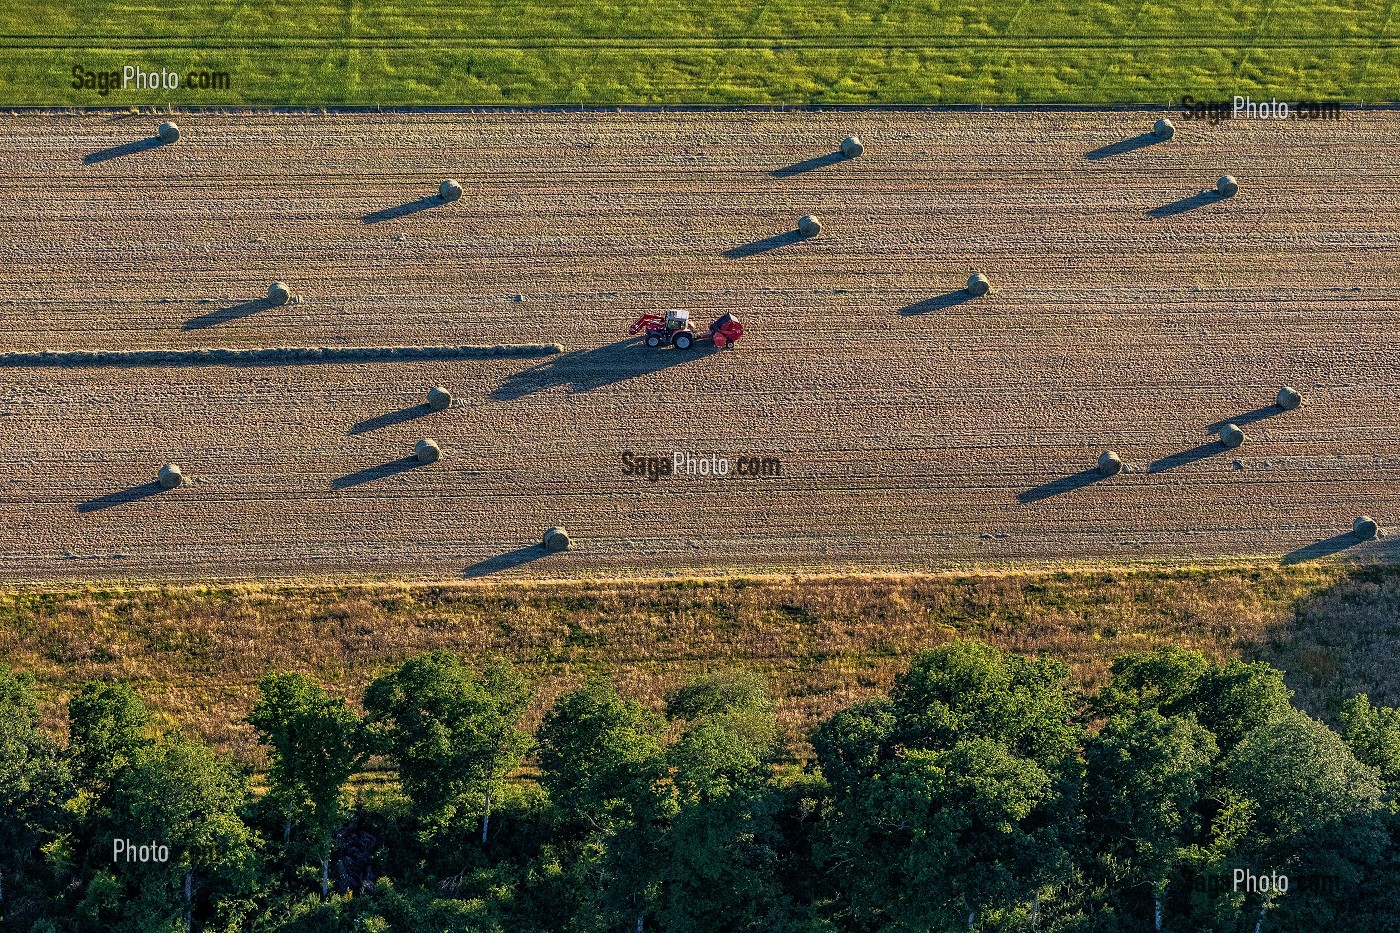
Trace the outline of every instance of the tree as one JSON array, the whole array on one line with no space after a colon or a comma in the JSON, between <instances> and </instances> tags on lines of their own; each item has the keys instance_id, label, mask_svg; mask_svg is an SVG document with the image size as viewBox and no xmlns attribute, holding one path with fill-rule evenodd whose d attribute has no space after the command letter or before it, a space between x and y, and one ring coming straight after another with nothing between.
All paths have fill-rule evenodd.
<instances>
[{"instance_id":1,"label":"tree","mask_svg":"<svg viewBox=\"0 0 1400 933\"><path fill-rule=\"evenodd\" d=\"M145 732L149 725L150 715L139 695L127 684L90 682L83 685L79 692L70 699L68 706L69 734L69 758L75 778L81 787L100 800L105 800L118 773L129 764L135 755L149 744Z\"/></svg>"},{"instance_id":2,"label":"tree","mask_svg":"<svg viewBox=\"0 0 1400 933\"><path fill-rule=\"evenodd\" d=\"M1340 712L1341 736L1358 760L1370 767L1377 769L1388 796L1393 800L1400 796L1400 710L1373 706L1364 693L1346 701Z\"/></svg>"},{"instance_id":3,"label":"tree","mask_svg":"<svg viewBox=\"0 0 1400 933\"><path fill-rule=\"evenodd\" d=\"M677 691L668 704L668 713L682 728L665 755L668 777L663 787L668 791L673 811L664 841L662 898L659 913L663 928L671 931L772 930L790 909L779 884L780 836L775 819L783 797L771 785L774 764L781 752L780 732L775 718L775 705L765 678L757 672L730 668L701 675Z\"/></svg>"},{"instance_id":4,"label":"tree","mask_svg":"<svg viewBox=\"0 0 1400 933\"><path fill-rule=\"evenodd\" d=\"M648 787L658 777L666 727L665 719L635 701L623 701L609 681L594 676L577 689L560 697L544 718L538 732L538 756L542 781L553 804L567 829L604 830L616 820L636 821L641 788Z\"/></svg>"},{"instance_id":5,"label":"tree","mask_svg":"<svg viewBox=\"0 0 1400 933\"><path fill-rule=\"evenodd\" d=\"M1396 925L1396 905L1400 903L1400 712L1393 708L1373 706L1363 693L1346 702L1340 712L1340 734L1360 763L1377 770L1388 811L1381 817L1386 826L1386 849L1379 863L1375 864L1361 884L1363 897L1349 913L1357 931L1392 931Z\"/></svg>"},{"instance_id":6,"label":"tree","mask_svg":"<svg viewBox=\"0 0 1400 933\"><path fill-rule=\"evenodd\" d=\"M1191 711L1197 704L1195 700L1202 682L1212 666L1202 653L1174 646L1165 646L1151 652L1132 653L1116 657L1111 664L1112 680L1090 701L1091 709L1103 718L1138 710L1152 710L1168 717Z\"/></svg>"},{"instance_id":7,"label":"tree","mask_svg":"<svg viewBox=\"0 0 1400 933\"><path fill-rule=\"evenodd\" d=\"M1027 658L978 642L963 639L918 654L907 671L897 677L891 696L898 725L896 740L909 747L948 748L966 735L994 739L1014 754L1056 768L1078 747L1083 734L1076 722L1073 691L1070 685L1068 667L1057 661Z\"/></svg>"},{"instance_id":8,"label":"tree","mask_svg":"<svg viewBox=\"0 0 1400 933\"><path fill-rule=\"evenodd\" d=\"M825 864L843 878L837 909L840 925L863 924L871 928L948 929L973 926L979 917L1006 919L1025 911L1033 921L1041 889L1068 870L1067 840L1074 823L1075 755L1080 739L1066 667L1057 663L1020 657L974 642L955 642L920 654L897 680L889 702L871 701L836 715L819 729L814 741L821 770L831 788Z\"/></svg>"},{"instance_id":9,"label":"tree","mask_svg":"<svg viewBox=\"0 0 1400 933\"><path fill-rule=\"evenodd\" d=\"M662 717L634 701L623 701L609 682L594 677L578 689L562 696L545 716L538 733L541 780L548 791L567 856L571 886L579 901L572 912L576 929L613 929L642 922L654 905L659 883L656 865L660 838L671 812L668 800L657 791L664 771L663 753L666 722Z\"/></svg>"},{"instance_id":10,"label":"tree","mask_svg":"<svg viewBox=\"0 0 1400 933\"><path fill-rule=\"evenodd\" d=\"M1164 902L1169 880L1200 840L1201 820L1196 807L1207 791L1218 750L1211 735L1190 716L1168 718L1151 709L1120 714L1108 720L1086 747L1086 773L1082 804L1089 843L1103 863L1116 866L1119 877L1131 886L1147 883L1152 891L1154 930L1162 930Z\"/></svg>"},{"instance_id":11,"label":"tree","mask_svg":"<svg viewBox=\"0 0 1400 933\"><path fill-rule=\"evenodd\" d=\"M1111 682L1091 704L1096 714L1106 717L1134 710L1153 710L1169 718L1191 715L1212 734L1221 752L1227 754L1245 734L1291 707L1292 692L1285 685L1281 672L1262 662L1231 661L1223 665L1214 665L1198 652L1172 646L1151 652L1125 655L1113 660Z\"/></svg>"},{"instance_id":12,"label":"tree","mask_svg":"<svg viewBox=\"0 0 1400 933\"><path fill-rule=\"evenodd\" d=\"M58 748L39 728L39 707L32 678L0 667L0 919L16 924L15 929L25 928L44 914L43 900L45 893L40 848L65 829L66 816L62 805L72 791L71 777Z\"/></svg>"},{"instance_id":13,"label":"tree","mask_svg":"<svg viewBox=\"0 0 1400 933\"><path fill-rule=\"evenodd\" d=\"M330 855L335 833L345 822L344 789L350 777L359 770L368 754L360 718L342 700L331 697L319 685L300 674L285 673L266 676L259 684L260 697L248 719L259 734L259 741L268 747L271 765L268 776L271 792L290 824L296 822L304 826L314 840L321 867L321 898L328 896Z\"/></svg>"},{"instance_id":14,"label":"tree","mask_svg":"<svg viewBox=\"0 0 1400 933\"><path fill-rule=\"evenodd\" d=\"M1243 866L1257 874L1282 874L1290 879L1289 891L1281 897L1267 895L1258 901L1259 925L1275 907L1279 913L1270 926L1299 931L1345 928L1347 918L1337 910L1359 897L1361 885L1379 858L1385 841L1380 815L1380 783L1377 771L1358 762L1340 736L1301 711L1291 707L1247 733L1223 764L1232 791L1248 803L1251 820L1239 853Z\"/></svg>"},{"instance_id":15,"label":"tree","mask_svg":"<svg viewBox=\"0 0 1400 933\"><path fill-rule=\"evenodd\" d=\"M897 749L893 739L897 723L894 706L887 697L860 702L844 710L838 711L818 725L812 740L824 776L834 787L849 788L874 777Z\"/></svg>"},{"instance_id":16,"label":"tree","mask_svg":"<svg viewBox=\"0 0 1400 933\"><path fill-rule=\"evenodd\" d=\"M114 921L116 929L143 930L168 929L176 920L189 932L202 895L207 905L215 892L243 890L251 881L256 868L254 850L257 840L240 818L239 811L247 799L245 779L230 762L203 745L177 738L137 751L129 766L118 775L114 789L114 839L128 840L134 845L166 846L168 860L128 863L114 857L116 875L127 878L127 897Z\"/></svg>"},{"instance_id":17,"label":"tree","mask_svg":"<svg viewBox=\"0 0 1400 933\"><path fill-rule=\"evenodd\" d=\"M531 737L517 727L530 695L527 684L506 660L490 659L479 668L470 667L452 652L438 651L415 657L372 683L365 693L365 704L380 740L398 769L401 783L421 820L439 822L480 801L482 845L487 842L492 802L531 745Z\"/></svg>"}]
</instances>

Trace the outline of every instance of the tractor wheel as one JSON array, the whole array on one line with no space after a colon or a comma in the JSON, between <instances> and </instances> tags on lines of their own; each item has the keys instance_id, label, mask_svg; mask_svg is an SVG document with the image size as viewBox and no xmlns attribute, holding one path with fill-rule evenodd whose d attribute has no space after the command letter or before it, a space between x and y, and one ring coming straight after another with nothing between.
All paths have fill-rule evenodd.
<instances>
[{"instance_id":1,"label":"tractor wheel","mask_svg":"<svg viewBox=\"0 0 1400 933\"><path fill-rule=\"evenodd\" d=\"M656 334L649 334L646 339L646 344L648 347L655 348L661 346L662 340L660 336Z\"/></svg>"},{"instance_id":2,"label":"tractor wheel","mask_svg":"<svg viewBox=\"0 0 1400 933\"><path fill-rule=\"evenodd\" d=\"M677 349L683 350L687 350L691 347L693 340L693 335L689 332L682 331L674 336L672 342Z\"/></svg>"}]
</instances>

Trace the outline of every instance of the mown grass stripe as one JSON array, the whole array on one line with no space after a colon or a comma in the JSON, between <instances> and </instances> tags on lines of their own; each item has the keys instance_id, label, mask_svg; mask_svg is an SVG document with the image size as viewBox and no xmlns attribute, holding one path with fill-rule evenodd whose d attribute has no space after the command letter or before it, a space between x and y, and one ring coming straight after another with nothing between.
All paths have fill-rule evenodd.
<instances>
[{"instance_id":1,"label":"mown grass stripe","mask_svg":"<svg viewBox=\"0 0 1400 933\"><path fill-rule=\"evenodd\" d=\"M455 359L533 358L547 356L563 352L560 345L521 344L489 346L429 346L314 348L283 347L279 348L159 350L119 351L115 350L59 351L0 354L0 367L196 366L228 365L233 366L297 365L320 363L392 362Z\"/></svg>"}]
</instances>

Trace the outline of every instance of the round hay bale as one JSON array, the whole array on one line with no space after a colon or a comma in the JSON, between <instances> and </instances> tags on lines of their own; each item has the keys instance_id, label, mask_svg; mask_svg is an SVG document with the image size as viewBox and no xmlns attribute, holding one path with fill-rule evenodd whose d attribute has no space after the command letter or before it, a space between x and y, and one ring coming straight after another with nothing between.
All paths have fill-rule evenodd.
<instances>
[{"instance_id":1,"label":"round hay bale","mask_svg":"<svg viewBox=\"0 0 1400 933\"><path fill-rule=\"evenodd\" d=\"M841 154L847 158L857 158L863 154L863 145L857 136L852 135L848 137L841 143L840 150Z\"/></svg>"},{"instance_id":2,"label":"round hay bale","mask_svg":"<svg viewBox=\"0 0 1400 933\"><path fill-rule=\"evenodd\" d=\"M167 144L177 142L180 135L180 131L176 123L172 121L167 121L160 124L158 128L157 135L160 141Z\"/></svg>"},{"instance_id":3,"label":"round hay bale","mask_svg":"<svg viewBox=\"0 0 1400 933\"><path fill-rule=\"evenodd\" d=\"M813 215L805 215L798 220L797 229L800 234L807 237L813 237L820 234L822 227L821 223L817 217Z\"/></svg>"},{"instance_id":4,"label":"round hay bale","mask_svg":"<svg viewBox=\"0 0 1400 933\"><path fill-rule=\"evenodd\" d=\"M1114 451L1105 451L1099 457L1097 463L1097 470L1100 475L1106 477L1116 475L1122 472L1123 466L1121 459Z\"/></svg>"},{"instance_id":5,"label":"round hay bale","mask_svg":"<svg viewBox=\"0 0 1400 933\"><path fill-rule=\"evenodd\" d=\"M982 296L987 294L990 289L990 283L988 278L984 275L980 273L973 273L967 281L966 289L969 293L975 296Z\"/></svg>"},{"instance_id":6,"label":"round hay bale","mask_svg":"<svg viewBox=\"0 0 1400 933\"><path fill-rule=\"evenodd\" d=\"M1359 516L1354 520L1353 527L1354 534L1358 537L1364 540L1370 540L1376 538L1379 534L1379 527L1377 522L1368 516Z\"/></svg>"},{"instance_id":7,"label":"round hay bale","mask_svg":"<svg viewBox=\"0 0 1400 933\"><path fill-rule=\"evenodd\" d=\"M1279 389L1277 396L1277 404L1281 409L1288 410L1292 410L1298 408L1302 403L1302 397L1300 393L1291 387L1285 386Z\"/></svg>"},{"instance_id":8,"label":"round hay bale","mask_svg":"<svg viewBox=\"0 0 1400 933\"><path fill-rule=\"evenodd\" d=\"M438 444L433 440L425 438L416 442L414 450L415 457L420 464L427 464L435 462L441 458L441 450Z\"/></svg>"},{"instance_id":9,"label":"round hay bale","mask_svg":"<svg viewBox=\"0 0 1400 933\"><path fill-rule=\"evenodd\" d=\"M543 533L542 542L543 547L551 551L569 550L571 544L571 540L566 530L561 527L551 527Z\"/></svg>"},{"instance_id":10,"label":"round hay bale","mask_svg":"<svg viewBox=\"0 0 1400 933\"><path fill-rule=\"evenodd\" d=\"M1219 438L1221 443L1228 448L1236 448L1242 445L1246 441L1246 436L1242 430L1236 424L1227 424L1219 429Z\"/></svg>"},{"instance_id":11,"label":"round hay bale","mask_svg":"<svg viewBox=\"0 0 1400 933\"><path fill-rule=\"evenodd\" d=\"M289 287L283 282L277 281L270 284L267 294L267 301L272 305L276 306L286 304L290 299L291 295Z\"/></svg>"},{"instance_id":12,"label":"round hay bale","mask_svg":"<svg viewBox=\"0 0 1400 933\"><path fill-rule=\"evenodd\" d=\"M444 388L440 386L436 386L429 389L427 395L427 403L431 411L440 411L444 410L450 406L452 402L452 395Z\"/></svg>"},{"instance_id":13,"label":"round hay bale","mask_svg":"<svg viewBox=\"0 0 1400 933\"><path fill-rule=\"evenodd\" d=\"M1155 137L1161 140L1168 140L1174 137L1175 127L1171 120L1164 118L1158 118L1155 123L1152 132Z\"/></svg>"},{"instance_id":14,"label":"round hay bale","mask_svg":"<svg viewBox=\"0 0 1400 933\"><path fill-rule=\"evenodd\" d=\"M445 201L454 201L459 199L462 195L462 187L456 180L448 179L441 182L439 189L439 197Z\"/></svg>"},{"instance_id":15,"label":"round hay bale","mask_svg":"<svg viewBox=\"0 0 1400 933\"><path fill-rule=\"evenodd\" d=\"M1238 184L1236 179L1230 175L1224 175L1219 178L1217 182L1217 190L1220 195L1227 198L1235 195L1238 190Z\"/></svg>"},{"instance_id":16,"label":"round hay bale","mask_svg":"<svg viewBox=\"0 0 1400 933\"><path fill-rule=\"evenodd\" d=\"M167 463L159 469L157 479L160 486L165 489L172 489L184 485L184 477L181 469L176 463Z\"/></svg>"}]
</instances>

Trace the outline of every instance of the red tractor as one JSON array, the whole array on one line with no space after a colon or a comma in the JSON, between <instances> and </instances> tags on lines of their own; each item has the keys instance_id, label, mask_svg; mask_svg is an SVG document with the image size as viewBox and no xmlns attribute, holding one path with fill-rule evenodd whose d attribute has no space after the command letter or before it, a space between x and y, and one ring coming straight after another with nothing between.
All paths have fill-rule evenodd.
<instances>
[{"instance_id":1,"label":"red tractor","mask_svg":"<svg viewBox=\"0 0 1400 933\"><path fill-rule=\"evenodd\" d=\"M711 342L716 348L724 349L729 348L743 335L743 327L740 321L728 312L711 324L707 333L698 335L690 328L688 310L674 309L666 312L665 317L651 312L642 314L627 332L633 336L644 332L647 345L652 348L670 344L681 350L687 350L697 341Z\"/></svg>"}]
</instances>

